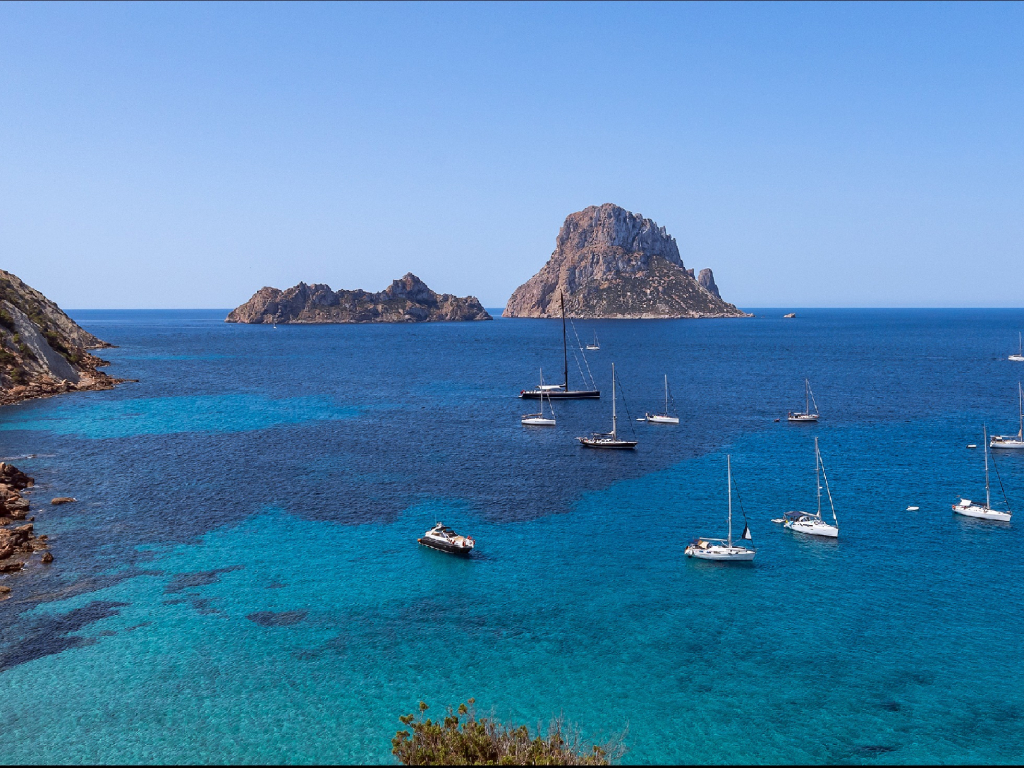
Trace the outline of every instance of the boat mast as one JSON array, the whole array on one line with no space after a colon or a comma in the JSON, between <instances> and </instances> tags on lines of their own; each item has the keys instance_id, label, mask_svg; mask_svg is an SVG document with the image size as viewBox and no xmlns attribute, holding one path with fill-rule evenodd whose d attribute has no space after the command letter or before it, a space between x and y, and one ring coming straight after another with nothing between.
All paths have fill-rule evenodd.
<instances>
[{"instance_id":1,"label":"boat mast","mask_svg":"<svg viewBox=\"0 0 1024 768\"><path fill-rule=\"evenodd\" d=\"M1019 382L1018 386L1019 392L1019 418L1020 420L1019 425L1018 440L1024 440L1024 390Z\"/></svg>"},{"instance_id":2,"label":"boat mast","mask_svg":"<svg viewBox=\"0 0 1024 768\"><path fill-rule=\"evenodd\" d=\"M985 468L986 505L986 509L991 509L990 498L989 469L988 460L988 448L987 427L983 427L984 446Z\"/></svg>"},{"instance_id":3,"label":"boat mast","mask_svg":"<svg viewBox=\"0 0 1024 768\"><path fill-rule=\"evenodd\" d=\"M613 424L612 435L613 439L617 439L616 407L615 380L615 374L614 363L612 363L612 373L613 377L612 386L613 402L612 400L613 408Z\"/></svg>"},{"instance_id":4,"label":"boat mast","mask_svg":"<svg viewBox=\"0 0 1024 768\"><path fill-rule=\"evenodd\" d=\"M810 414L809 405L809 380L805 377L805 413L809 415Z\"/></svg>"},{"instance_id":5,"label":"boat mast","mask_svg":"<svg viewBox=\"0 0 1024 768\"><path fill-rule=\"evenodd\" d=\"M669 414L668 405L668 389L667 374L665 374L665 414L667 415Z\"/></svg>"},{"instance_id":6,"label":"boat mast","mask_svg":"<svg viewBox=\"0 0 1024 768\"><path fill-rule=\"evenodd\" d=\"M566 328L564 302L564 292L560 292L560 300L563 329L563 347L565 392L568 392L568 376L567 353Z\"/></svg>"},{"instance_id":7,"label":"boat mast","mask_svg":"<svg viewBox=\"0 0 1024 768\"><path fill-rule=\"evenodd\" d=\"M820 453L818 445L818 438L815 436L816 466L817 505L817 517L821 520L821 500L820 459Z\"/></svg>"},{"instance_id":8,"label":"boat mast","mask_svg":"<svg viewBox=\"0 0 1024 768\"><path fill-rule=\"evenodd\" d=\"M731 512L732 508L731 501L731 456L727 454L727 466L728 488L728 546L732 548L731 527Z\"/></svg>"}]
</instances>

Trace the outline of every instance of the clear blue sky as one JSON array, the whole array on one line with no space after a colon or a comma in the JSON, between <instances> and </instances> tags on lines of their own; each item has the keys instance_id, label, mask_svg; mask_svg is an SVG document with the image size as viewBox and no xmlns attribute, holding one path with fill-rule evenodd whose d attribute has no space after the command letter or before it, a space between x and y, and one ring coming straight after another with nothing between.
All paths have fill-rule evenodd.
<instances>
[{"instance_id":1,"label":"clear blue sky","mask_svg":"<svg viewBox=\"0 0 1024 768\"><path fill-rule=\"evenodd\" d=\"M652 218L676 236L687 267L712 267L725 297L742 306L1022 306L1024 276L1024 4L1011 4L242 4L0 4L0 263L66 307L231 307L264 285L287 287L301 280L376 291L410 270L438 291L476 295L488 306L499 306L547 260L563 217L588 205L613 202Z\"/></svg>"}]
</instances>

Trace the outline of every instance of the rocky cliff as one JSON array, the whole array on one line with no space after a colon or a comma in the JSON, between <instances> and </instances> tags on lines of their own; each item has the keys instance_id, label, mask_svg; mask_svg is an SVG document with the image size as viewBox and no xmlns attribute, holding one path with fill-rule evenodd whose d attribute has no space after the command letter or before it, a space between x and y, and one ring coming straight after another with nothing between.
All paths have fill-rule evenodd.
<instances>
[{"instance_id":1,"label":"rocky cliff","mask_svg":"<svg viewBox=\"0 0 1024 768\"><path fill-rule=\"evenodd\" d=\"M301 283L284 291L269 287L262 288L246 303L232 311L226 318L226 322L249 323L364 323L485 320L492 319L474 296L461 298L448 294L437 294L413 274L409 273L378 294L360 290L346 290L332 291L328 285Z\"/></svg>"},{"instance_id":2,"label":"rocky cliff","mask_svg":"<svg viewBox=\"0 0 1024 768\"><path fill-rule=\"evenodd\" d=\"M592 318L655 318L744 317L748 315L722 300L710 269L704 269L696 280L693 270L684 268L675 239L653 221L611 204L589 207L567 217L557 237L555 250L549 260L536 275L514 292L502 315L508 317L559 317L559 294L564 292L566 314L573 317Z\"/></svg>"},{"instance_id":3,"label":"rocky cliff","mask_svg":"<svg viewBox=\"0 0 1024 768\"><path fill-rule=\"evenodd\" d=\"M81 328L54 303L10 273L0 269L0 405L77 390L109 389L119 382L96 369L108 364L87 350L111 346Z\"/></svg>"}]
</instances>

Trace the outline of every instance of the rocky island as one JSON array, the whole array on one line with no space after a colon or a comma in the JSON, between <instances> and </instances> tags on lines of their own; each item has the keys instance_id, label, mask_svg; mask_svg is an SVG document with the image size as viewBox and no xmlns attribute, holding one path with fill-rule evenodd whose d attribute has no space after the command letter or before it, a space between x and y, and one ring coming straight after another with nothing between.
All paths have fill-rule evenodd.
<instances>
[{"instance_id":1,"label":"rocky island","mask_svg":"<svg viewBox=\"0 0 1024 768\"><path fill-rule=\"evenodd\" d=\"M121 381L96 369L109 363L87 351L112 346L82 329L53 302L9 272L0 269L0 406L36 397L45 397L71 391L110 389Z\"/></svg>"},{"instance_id":2,"label":"rocky island","mask_svg":"<svg viewBox=\"0 0 1024 768\"><path fill-rule=\"evenodd\" d=\"M270 287L263 287L247 302L230 313L225 320L230 323L282 324L293 323L372 323L492 320L477 298L471 296L462 298L449 294L437 294L411 272L381 292L373 293L358 289L333 291L328 285L301 283L284 291Z\"/></svg>"},{"instance_id":3,"label":"rocky island","mask_svg":"<svg viewBox=\"0 0 1024 768\"><path fill-rule=\"evenodd\" d=\"M697 277L683 265L675 239L653 221L612 204L587 207L567 217L557 237L555 250L541 270L512 294L503 313L507 317L553 318L560 316L559 296L564 293L566 315L577 318L717 318L750 316L722 299L710 269L703 269Z\"/></svg>"}]
</instances>

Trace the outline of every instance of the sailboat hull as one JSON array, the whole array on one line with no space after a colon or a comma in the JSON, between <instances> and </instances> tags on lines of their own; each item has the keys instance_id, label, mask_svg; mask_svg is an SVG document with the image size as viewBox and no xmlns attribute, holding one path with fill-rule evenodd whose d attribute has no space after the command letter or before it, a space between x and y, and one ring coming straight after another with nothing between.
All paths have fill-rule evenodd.
<instances>
[{"instance_id":1,"label":"sailboat hull","mask_svg":"<svg viewBox=\"0 0 1024 768\"><path fill-rule=\"evenodd\" d=\"M566 391L534 390L522 390L519 397L523 399L540 399L544 397L552 399L600 399L600 391L596 390L590 391Z\"/></svg>"},{"instance_id":2,"label":"sailboat hull","mask_svg":"<svg viewBox=\"0 0 1024 768\"><path fill-rule=\"evenodd\" d=\"M636 447L638 441L629 441L614 439L609 439L578 437L577 439L580 443L582 447L591 448L614 449L632 449Z\"/></svg>"},{"instance_id":3,"label":"sailboat hull","mask_svg":"<svg viewBox=\"0 0 1024 768\"><path fill-rule=\"evenodd\" d=\"M1010 355L1007 360L1013 361L1024 362L1024 355Z\"/></svg>"},{"instance_id":4,"label":"sailboat hull","mask_svg":"<svg viewBox=\"0 0 1024 768\"><path fill-rule=\"evenodd\" d=\"M705 560L718 561L746 562L754 559L755 551L741 547L715 547L701 548L693 546L689 546L683 551L687 556Z\"/></svg>"},{"instance_id":5,"label":"sailboat hull","mask_svg":"<svg viewBox=\"0 0 1024 768\"><path fill-rule=\"evenodd\" d=\"M680 424L680 418L663 415L650 415L648 414L645 419L637 419L640 421L645 421L649 423L670 424Z\"/></svg>"},{"instance_id":6,"label":"sailboat hull","mask_svg":"<svg viewBox=\"0 0 1024 768\"><path fill-rule=\"evenodd\" d=\"M554 419L539 417L525 417L521 419L521 424L525 426L556 426L556 420Z\"/></svg>"},{"instance_id":7,"label":"sailboat hull","mask_svg":"<svg viewBox=\"0 0 1024 768\"><path fill-rule=\"evenodd\" d=\"M806 535L810 535L828 538L838 538L838 527L817 521L785 521L784 527L796 533L801 533Z\"/></svg>"},{"instance_id":8,"label":"sailboat hull","mask_svg":"<svg viewBox=\"0 0 1024 768\"><path fill-rule=\"evenodd\" d=\"M1024 440L1020 440L1015 436L1010 437L993 437L990 443L990 448L995 449L1024 449Z\"/></svg>"},{"instance_id":9,"label":"sailboat hull","mask_svg":"<svg viewBox=\"0 0 1024 768\"><path fill-rule=\"evenodd\" d=\"M813 414L789 414L786 419L792 423L816 423L820 416Z\"/></svg>"},{"instance_id":10,"label":"sailboat hull","mask_svg":"<svg viewBox=\"0 0 1024 768\"><path fill-rule=\"evenodd\" d=\"M1011 522L1011 514L1007 512L1002 512L978 505L968 504L952 505L953 512L960 515L973 518L980 519L1004 522Z\"/></svg>"}]
</instances>

